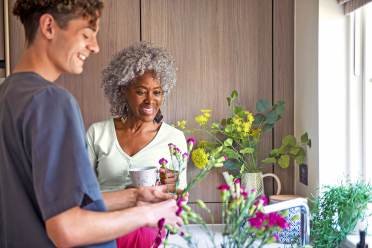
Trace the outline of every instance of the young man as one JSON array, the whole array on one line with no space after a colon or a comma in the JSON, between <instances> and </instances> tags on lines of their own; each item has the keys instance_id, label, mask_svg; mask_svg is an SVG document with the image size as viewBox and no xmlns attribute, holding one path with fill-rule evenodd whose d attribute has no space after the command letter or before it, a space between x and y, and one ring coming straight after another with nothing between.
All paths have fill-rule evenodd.
<instances>
[{"instance_id":1,"label":"young man","mask_svg":"<svg viewBox=\"0 0 372 248\"><path fill-rule=\"evenodd\" d=\"M182 223L175 213L177 206L171 195L164 193L165 187L132 189L114 193L103 199L89 161L86 149L85 133L79 108L72 94L52 83L63 73L82 73L85 60L92 54L98 53L99 49L96 38L99 26L99 19L103 5L101 0L17 0L13 12L20 17L25 29L27 46L12 75L8 77L0 87L0 247L69 247L76 246L117 247L112 240L142 226L156 226L158 220L164 217L168 223L175 225ZM111 212L105 212L106 204Z\"/></svg>"}]
</instances>

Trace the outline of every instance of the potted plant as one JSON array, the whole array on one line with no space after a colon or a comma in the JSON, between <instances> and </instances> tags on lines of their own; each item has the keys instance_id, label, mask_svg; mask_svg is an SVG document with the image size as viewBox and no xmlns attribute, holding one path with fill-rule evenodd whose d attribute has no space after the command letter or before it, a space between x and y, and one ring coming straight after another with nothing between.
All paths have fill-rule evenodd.
<instances>
[{"instance_id":1,"label":"potted plant","mask_svg":"<svg viewBox=\"0 0 372 248\"><path fill-rule=\"evenodd\" d=\"M311 209L312 214L311 231L312 242L315 247L319 248L334 247L338 247L350 232L353 231L359 221L367 217L368 203L372 203L372 185L362 182L353 183L349 182L348 183L335 186L325 186L323 191L318 196L313 199L313 203Z\"/></svg>"},{"instance_id":2,"label":"potted plant","mask_svg":"<svg viewBox=\"0 0 372 248\"><path fill-rule=\"evenodd\" d=\"M283 168L287 168L293 160L299 163L303 163L306 153L305 146L311 146L311 142L306 132L301 138L299 143L293 135L289 135L283 138L281 146L272 150L267 157L259 163L257 159L259 144L264 133L270 131L281 117L284 112L284 101L279 101L271 105L267 100L259 100L256 104L256 112L252 113L241 106L237 106L235 102L238 96L238 92L234 90L227 99L227 103L230 110L229 115L221 120L216 122L210 122L212 110L206 109L202 109L200 114L194 118L199 127L185 130L196 135L200 133L208 135L208 141L200 142L194 153L198 151L202 154L201 149L206 155L217 149L227 156L228 160L224 162L224 167L228 169L234 175L242 178L242 184L249 189L255 188L259 194L263 194L263 182L262 178L266 176L272 176L280 182L278 178L272 174L262 174L261 169L261 164L276 164ZM192 160L197 167L200 160L202 161L198 155L192 155ZM178 121L178 128L186 128L186 121Z\"/></svg>"}]
</instances>

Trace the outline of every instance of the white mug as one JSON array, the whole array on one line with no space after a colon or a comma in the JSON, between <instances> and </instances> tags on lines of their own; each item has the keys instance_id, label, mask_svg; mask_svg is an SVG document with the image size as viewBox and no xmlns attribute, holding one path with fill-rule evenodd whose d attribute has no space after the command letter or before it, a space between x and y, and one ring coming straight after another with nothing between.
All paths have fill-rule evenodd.
<instances>
[{"instance_id":1,"label":"white mug","mask_svg":"<svg viewBox=\"0 0 372 248\"><path fill-rule=\"evenodd\" d=\"M158 174L159 172L157 167L153 166L146 166L148 167L134 168L130 169L129 171L130 177L132 181L132 186L136 187L147 186L155 186L158 179Z\"/></svg>"}]
</instances>

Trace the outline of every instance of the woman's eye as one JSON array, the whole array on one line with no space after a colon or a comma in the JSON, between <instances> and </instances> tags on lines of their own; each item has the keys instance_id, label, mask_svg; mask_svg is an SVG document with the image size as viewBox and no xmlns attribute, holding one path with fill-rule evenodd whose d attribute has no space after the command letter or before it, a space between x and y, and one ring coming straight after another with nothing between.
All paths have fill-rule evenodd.
<instances>
[{"instance_id":1,"label":"woman's eye","mask_svg":"<svg viewBox=\"0 0 372 248\"><path fill-rule=\"evenodd\" d=\"M141 90L139 90L137 91L136 92L137 95L142 95L146 94L146 92Z\"/></svg>"},{"instance_id":2,"label":"woman's eye","mask_svg":"<svg viewBox=\"0 0 372 248\"><path fill-rule=\"evenodd\" d=\"M89 35L84 34L83 33L83 38L86 39L90 38L87 36Z\"/></svg>"},{"instance_id":3,"label":"woman's eye","mask_svg":"<svg viewBox=\"0 0 372 248\"><path fill-rule=\"evenodd\" d=\"M155 91L152 93L156 96L160 96L164 93L161 91Z\"/></svg>"}]
</instances>

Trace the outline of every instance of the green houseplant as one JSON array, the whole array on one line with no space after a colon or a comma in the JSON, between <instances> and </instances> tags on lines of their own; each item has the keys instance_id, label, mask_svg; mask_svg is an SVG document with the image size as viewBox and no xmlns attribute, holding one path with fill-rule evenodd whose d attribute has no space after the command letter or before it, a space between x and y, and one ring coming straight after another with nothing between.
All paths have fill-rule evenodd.
<instances>
[{"instance_id":1,"label":"green houseplant","mask_svg":"<svg viewBox=\"0 0 372 248\"><path fill-rule=\"evenodd\" d=\"M249 188L253 188L247 184L252 184L261 193L263 193L263 188L261 168L262 164L276 164L283 168L287 168L293 160L299 163L303 163L306 153L305 146L311 146L311 141L306 133L302 136L300 142L292 135L288 135L283 138L281 146L273 149L265 159L259 162L257 159L259 153L258 148L264 133L271 131L277 121L281 119L285 109L283 100L272 104L266 100L259 100L256 104L256 110L254 113L236 104L236 100L238 97L238 93L235 89L227 98L227 103L230 111L227 117L215 122L210 122L212 110L206 109L202 109L200 114L195 116L195 120L198 125L198 128L186 129L187 132L197 135L203 134L207 136L207 141L199 142L198 146L195 152L203 149L206 154L218 149L229 158L224 163L224 167L230 171L233 175L242 177L243 184ZM183 121L178 121L178 127L185 128L187 122ZM193 158L194 165L198 166L198 159ZM244 180L251 177L255 179L249 180ZM246 183L251 180L253 183Z\"/></svg>"},{"instance_id":2,"label":"green houseplant","mask_svg":"<svg viewBox=\"0 0 372 248\"><path fill-rule=\"evenodd\" d=\"M355 227L358 221L364 218L367 213L367 204L372 202L372 187L369 183L359 182L353 183L349 182L338 186L325 186L323 191L318 196L314 198L311 210L312 214L311 231L312 240L314 247L320 248L337 247Z\"/></svg>"}]
</instances>

